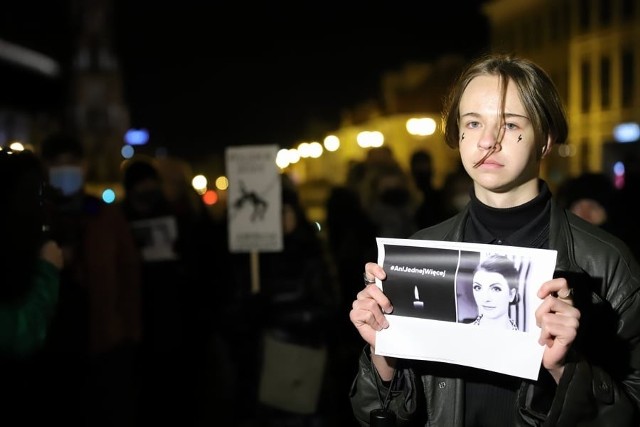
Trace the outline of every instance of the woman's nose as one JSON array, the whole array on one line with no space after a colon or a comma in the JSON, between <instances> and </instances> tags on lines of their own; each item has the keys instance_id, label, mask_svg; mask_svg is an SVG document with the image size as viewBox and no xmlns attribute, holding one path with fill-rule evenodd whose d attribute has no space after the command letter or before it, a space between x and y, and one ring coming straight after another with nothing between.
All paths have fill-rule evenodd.
<instances>
[{"instance_id":1,"label":"woman's nose","mask_svg":"<svg viewBox=\"0 0 640 427\"><path fill-rule=\"evenodd\" d=\"M491 296L490 292L483 290L480 295L481 297L480 299L483 301L489 301L491 300Z\"/></svg>"},{"instance_id":2,"label":"woman's nose","mask_svg":"<svg viewBox=\"0 0 640 427\"><path fill-rule=\"evenodd\" d=\"M495 147L497 139L497 132L492 129L486 128L478 140L477 147L478 149L489 150Z\"/></svg>"}]
</instances>

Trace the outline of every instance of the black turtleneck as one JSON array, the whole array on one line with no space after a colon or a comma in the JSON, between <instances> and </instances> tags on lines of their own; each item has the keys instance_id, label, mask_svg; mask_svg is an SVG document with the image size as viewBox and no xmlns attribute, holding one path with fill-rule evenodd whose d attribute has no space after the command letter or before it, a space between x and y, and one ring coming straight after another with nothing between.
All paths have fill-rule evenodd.
<instances>
[{"instance_id":1,"label":"black turtleneck","mask_svg":"<svg viewBox=\"0 0 640 427\"><path fill-rule=\"evenodd\" d=\"M511 208L500 209L487 206L478 200L472 188L470 192L470 214L466 223L463 238L465 242L540 248L548 248L549 242L550 210L551 193L546 183L540 179L540 194L525 204ZM512 427L515 422L515 395L520 382L519 378L482 370L469 369L469 373L465 378L466 387L465 424L468 427L490 426L495 427Z\"/></svg>"},{"instance_id":2,"label":"black turtleneck","mask_svg":"<svg viewBox=\"0 0 640 427\"><path fill-rule=\"evenodd\" d=\"M494 244L538 248L548 248L550 213L550 206L551 194L546 182L540 180L539 189L539 195L525 204L511 208L500 209L487 206L478 200L472 188L470 192L470 215L465 227L464 238L465 242Z\"/></svg>"}]
</instances>

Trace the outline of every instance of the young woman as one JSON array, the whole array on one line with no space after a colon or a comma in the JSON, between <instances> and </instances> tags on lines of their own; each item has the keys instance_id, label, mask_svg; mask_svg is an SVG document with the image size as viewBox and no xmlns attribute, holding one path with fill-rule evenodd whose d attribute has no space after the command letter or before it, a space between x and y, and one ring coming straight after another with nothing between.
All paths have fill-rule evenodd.
<instances>
[{"instance_id":1,"label":"young woman","mask_svg":"<svg viewBox=\"0 0 640 427\"><path fill-rule=\"evenodd\" d=\"M472 324L493 328L518 330L518 326L510 316L510 306L518 302L518 293L519 273L512 260L505 255L493 254L482 260L474 272L472 283L473 295L478 311L478 315Z\"/></svg>"},{"instance_id":2,"label":"young woman","mask_svg":"<svg viewBox=\"0 0 640 427\"><path fill-rule=\"evenodd\" d=\"M568 132L567 119L558 92L545 71L530 61L509 56L489 55L472 63L454 84L444 111L445 140L450 146L458 148L463 166L473 181L470 203L456 216L416 233L411 238L518 246L557 250L556 277L540 285L537 296L544 300L534 314L541 333L539 342L544 348L540 377L534 381L449 364L396 359L375 354L376 332L388 327L384 314L393 312L392 303L376 285L366 283L353 302L350 318L366 343L351 393L353 413L362 425L369 425L370 412L380 407L380 401L388 395L390 408L397 416L397 425L421 425L454 427L490 425L495 426L637 426L640 422L640 267L622 241L557 206L546 183L540 177L541 162L555 143L564 143ZM365 281L375 278L386 279L385 271L376 263L366 263Z\"/></svg>"}]
</instances>

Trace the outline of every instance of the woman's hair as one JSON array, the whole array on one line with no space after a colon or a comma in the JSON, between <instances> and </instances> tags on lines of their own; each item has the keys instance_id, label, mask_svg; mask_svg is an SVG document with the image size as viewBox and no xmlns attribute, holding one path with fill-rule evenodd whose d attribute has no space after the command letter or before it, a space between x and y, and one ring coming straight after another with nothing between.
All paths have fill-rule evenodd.
<instances>
[{"instance_id":1,"label":"woman's hair","mask_svg":"<svg viewBox=\"0 0 640 427\"><path fill-rule=\"evenodd\" d=\"M518 289L519 279L519 272L514 263L509 257L499 254L491 254L479 263L474 272L474 274L479 271L484 271L501 274L507 282L510 289Z\"/></svg>"},{"instance_id":2,"label":"woman's hair","mask_svg":"<svg viewBox=\"0 0 640 427\"><path fill-rule=\"evenodd\" d=\"M0 271L2 275L0 290L0 302L9 302L26 294L32 284L32 278L36 262L39 257L40 248L43 242L43 227L45 219L45 201L46 175L40 159L31 151L13 151L0 147L0 198L2 205L0 212L0 239L2 243L0 251Z\"/></svg>"},{"instance_id":3,"label":"woman's hair","mask_svg":"<svg viewBox=\"0 0 640 427\"><path fill-rule=\"evenodd\" d=\"M490 54L479 57L468 66L454 83L444 103L442 122L446 144L453 148L459 148L459 109L462 96L469 83L477 76L499 76L501 83L503 117L507 89L507 82L511 81L515 84L521 101L532 123L536 144L541 148L545 146L548 136L555 143L565 143L568 133L568 127L565 109L556 87L546 72L536 64L529 60L506 54ZM541 156L541 149L537 154Z\"/></svg>"}]
</instances>

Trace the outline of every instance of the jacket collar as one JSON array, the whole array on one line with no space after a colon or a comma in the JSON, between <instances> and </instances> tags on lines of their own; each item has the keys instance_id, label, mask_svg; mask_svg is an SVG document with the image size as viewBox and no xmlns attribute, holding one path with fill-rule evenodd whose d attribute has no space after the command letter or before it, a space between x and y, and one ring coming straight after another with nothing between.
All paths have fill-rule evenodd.
<instances>
[{"instance_id":1,"label":"jacket collar","mask_svg":"<svg viewBox=\"0 0 640 427\"><path fill-rule=\"evenodd\" d=\"M557 250L556 266L556 270L569 271L577 271L581 270L575 261L573 236L570 230L570 226L567 214L564 208L560 207L556 201L552 198L551 205L551 213L550 224L549 243L550 249Z\"/></svg>"},{"instance_id":2,"label":"jacket collar","mask_svg":"<svg viewBox=\"0 0 640 427\"><path fill-rule=\"evenodd\" d=\"M575 261L575 256L573 252L573 238L571 233L568 219L565 210L557 204L556 200L552 198L551 203L550 225L549 238L549 249L557 251L556 270L571 271L580 271ZM462 242L464 228L469 215L469 204L463 210L449 220L451 225L443 239L458 242Z\"/></svg>"}]
</instances>

